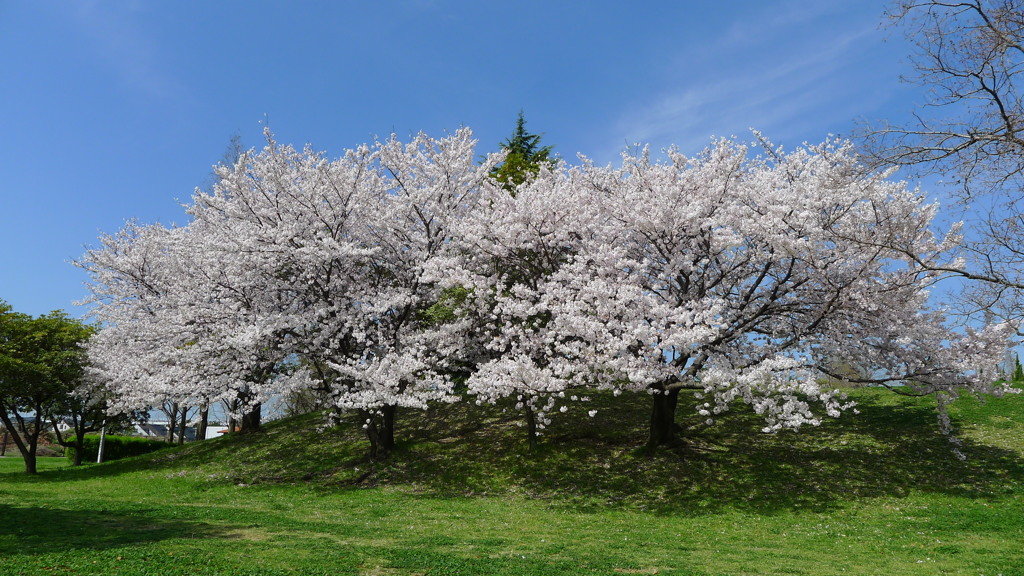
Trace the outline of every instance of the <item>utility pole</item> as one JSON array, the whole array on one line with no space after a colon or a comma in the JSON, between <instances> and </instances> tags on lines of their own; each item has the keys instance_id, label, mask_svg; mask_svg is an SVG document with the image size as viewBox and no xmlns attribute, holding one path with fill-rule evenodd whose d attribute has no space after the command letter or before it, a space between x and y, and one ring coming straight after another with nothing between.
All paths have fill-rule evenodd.
<instances>
[{"instance_id":1,"label":"utility pole","mask_svg":"<svg viewBox=\"0 0 1024 576\"><path fill-rule=\"evenodd\" d=\"M99 443L97 459L97 463L102 463L103 461L105 442L105 424L101 429L101 434Z\"/></svg>"}]
</instances>

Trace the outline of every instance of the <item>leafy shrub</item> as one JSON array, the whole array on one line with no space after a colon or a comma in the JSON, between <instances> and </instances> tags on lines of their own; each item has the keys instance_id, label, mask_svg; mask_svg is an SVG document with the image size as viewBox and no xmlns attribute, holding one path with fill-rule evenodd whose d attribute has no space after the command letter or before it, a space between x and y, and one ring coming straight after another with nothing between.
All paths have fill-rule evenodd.
<instances>
[{"instance_id":1,"label":"leafy shrub","mask_svg":"<svg viewBox=\"0 0 1024 576\"><path fill-rule=\"evenodd\" d=\"M170 446L164 441L158 439L111 435L107 434L105 438L104 453L104 461L110 461L148 453ZM100 435L88 435L84 438L82 462L95 462L98 456ZM66 458L73 461L76 448L70 447L66 451Z\"/></svg>"}]
</instances>

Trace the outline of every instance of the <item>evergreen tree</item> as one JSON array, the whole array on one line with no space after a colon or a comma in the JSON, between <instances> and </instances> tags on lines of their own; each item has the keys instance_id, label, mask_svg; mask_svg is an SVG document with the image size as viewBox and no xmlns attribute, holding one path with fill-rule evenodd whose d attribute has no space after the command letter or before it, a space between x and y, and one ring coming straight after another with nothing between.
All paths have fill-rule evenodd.
<instances>
[{"instance_id":1,"label":"evergreen tree","mask_svg":"<svg viewBox=\"0 0 1024 576\"><path fill-rule=\"evenodd\" d=\"M552 146L542 146L540 142L543 135L530 133L526 130L524 112L520 110L513 135L501 143L502 150L508 153L503 163L497 166L491 171L491 175L507 190L514 194L517 187L535 176L543 165L552 163L553 159L551 155Z\"/></svg>"},{"instance_id":2,"label":"evergreen tree","mask_svg":"<svg viewBox=\"0 0 1024 576\"><path fill-rule=\"evenodd\" d=\"M1022 367L1019 357L1018 353L1015 357L1015 367L1012 379L1013 382L1024 382L1024 367Z\"/></svg>"}]
</instances>

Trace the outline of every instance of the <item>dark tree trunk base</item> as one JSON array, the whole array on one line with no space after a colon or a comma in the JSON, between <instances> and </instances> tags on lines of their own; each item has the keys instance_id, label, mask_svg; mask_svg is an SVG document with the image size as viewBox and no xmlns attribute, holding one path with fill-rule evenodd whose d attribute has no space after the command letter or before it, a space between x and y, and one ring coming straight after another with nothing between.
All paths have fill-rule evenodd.
<instances>
[{"instance_id":1,"label":"dark tree trunk base","mask_svg":"<svg viewBox=\"0 0 1024 576\"><path fill-rule=\"evenodd\" d=\"M185 441L186 432L187 426L187 421L188 407L183 407L180 414L180 418L177 445L183 445Z\"/></svg>"},{"instance_id":2,"label":"dark tree trunk base","mask_svg":"<svg viewBox=\"0 0 1024 576\"><path fill-rule=\"evenodd\" d=\"M250 433L259 431L261 428L261 404L256 404L251 410L243 415L241 419L240 428L240 433Z\"/></svg>"},{"instance_id":3,"label":"dark tree trunk base","mask_svg":"<svg viewBox=\"0 0 1024 576\"><path fill-rule=\"evenodd\" d=\"M538 441L536 415L530 406L526 406L526 411L527 431L528 437L529 449L531 452L536 450Z\"/></svg>"},{"instance_id":4,"label":"dark tree trunk base","mask_svg":"<svg viewBox=\"0 0 1024 576\"><path fill-rule=\"evenodd\" d=\"M41 432L40 425L42 418L37 419L31 430L26 424L22 418L15 413L17 424L8 416L6 406L0 406L0 422L3 422L6 431L8 431L24 461L26 474L37 475L36 456L39 436ZM36 413L42 413L42 409L37 406Z\"/></svg>"},{"instance_id":5,"label":"dark tree trunk base","mask_svg":"<svg viewBox=\"0 0 1024 576\"><path fill-rule=\"evenodd\" d=\"M209 425L209 408L203 408L200 413L200 420L197 428L196 437L197 441L205 440L206 438Z\"/></svg>"},{"instance_id":6,"label":"dark tree trunk base","mask_svg":"<svg viewBox=\"0 0 1024 576\"><path fill-rule=\"evenodd\" d=\"M382 407L383 422L381 430L381 445L386 453L390 453L395 447L395 422L397 406L390 405Z\"/></svg>"},{"instance_id":7,"label":"dark tree trunk base","mask_svg":"<svg viewBox=\"0 0 1024 576\"><path fill-rule=\"evenodd\" d=\"M647 445L648 450L653 450L660 446L669 445L675 442L680 428L675 421L675 413L678 402L679 389L671 389L666 391L658 391L652 395L652 409L649 434L649 439Z\"/></svg>"},{"instance_id":8,"label":"dark tree trunk base","mask_svg":"<svg viewBox=\"0 0 1024 576\"><path fill-rule=\"evenodd\" d=\"M389 405L381 408L380 413L376 414L366 410L361 410L360 414L365 424L365 431L370 444L370 451L369 456L371 460L387 458L395 447L395 439L394 428L397 406Z\"/></svg>"},{"instance_id":9,"label":"dark tree trunk base","mask_svg":"<svg viewBox=\"0 0 1024 576\"><path fill-rule=\"evenodd\" d=\"M84 438L85 434L83 430L80 434L77 430L76 433L73 449L74 448L73 466L81 466L83 462L84 442Z\"/></svg>"}]
</instances>

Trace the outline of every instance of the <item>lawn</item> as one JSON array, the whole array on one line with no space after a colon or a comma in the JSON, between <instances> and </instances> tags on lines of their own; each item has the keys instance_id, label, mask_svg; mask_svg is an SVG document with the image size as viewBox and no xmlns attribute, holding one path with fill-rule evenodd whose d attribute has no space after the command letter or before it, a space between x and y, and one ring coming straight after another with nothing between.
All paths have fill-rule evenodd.
<instances>
[{"instance_id":1,"label":"lawn","mask_svg":"<svg viewBox=\"0 0 1024 576\"><path fill-rule=\"evenodd\" d=\"M0 459L0 575L40 574L203 575L350 574L412 575L433 574L922 575L947 574L1006 576L1024 574L1024 397L962 402L954 410L967 460L956 459L939 431L931 403L872 390L854 391L861 411L798 433L760 434L754 416L737 410L709 428L697 418L683 419L687 442L649 455L642 451L645 398L594 397L595 418L570 412L549 429L539 450L530 452L512 411L464 406L441 407L426 414L402 413L400 450L386 463L368 461L355 425L325 430L312 415L278 422L252 437L218 439L118 462L74 468L44 460L38 477L23 476L20 459Z\"/></svg>"}]
</instances>

